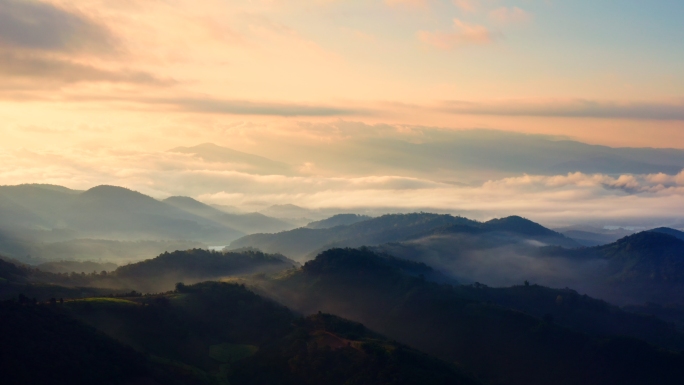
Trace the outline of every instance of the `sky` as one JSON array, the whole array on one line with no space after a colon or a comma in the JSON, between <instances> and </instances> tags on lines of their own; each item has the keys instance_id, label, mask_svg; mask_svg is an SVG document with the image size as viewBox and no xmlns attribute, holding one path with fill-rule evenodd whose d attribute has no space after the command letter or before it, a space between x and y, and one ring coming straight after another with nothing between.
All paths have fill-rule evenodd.
<instances>
[{"instance_id":1,"label":"sky","mask_svg":"<svg viewBox=\"0 0 684 385\"><path fill-rule=\"evenodd\" d=\"M56 183L79 189L102 183L122 185L158 196L184 194L225 203L249 203L244 194L262 195L255 201L320 206L383 205L467 209L514 208L539 216L553 214L522 207L515 189L484 200L478 191L488 183L539 177L534 171L467 176L467 169L449 176L448 187L426 188L424 183L446 183L433 174L371 168L365 174L321 167L316 150L322 148L339 152L338 163L364 156L369 150L348 145L356 136L371 135L377 140L418 142L435 133L482 129L616 147L684 148L684 27L684 1L537 0L139 0L0 0L0 156L6 165L0 173L0 184ZM295 175L271 175L270 182L260 181L263 189L245 191L231 183L205 190L177 185L185 173L237 173L245 178L266 178L235 167L188 159L188 155L169 155L168 149L207 142L281 161L300 171ZM665 212L680 205L680 193L671 191L667 197L642 196L634 190L619 197L602 182L595 182L598 195L582 195L582 187L569 189L563 199L578 209L554 217L584 215L608 198L645 199L639 206ZM422 188L392 188L394 202L386 202L387 188L369 188L355 178L414 178ZM561 194L542 183L533 191L554 202ZM583 174L592 181L624 176ZM641 182L654 179L654 175L623 175ZM327 187L331 178L345 184L345 188ZM302 187L299 179L306 178L318 188ZM460 197L444 201L444 189L461 189L445 196ZM614 203L615 212L624 212L626 203ZM676 172L665 177L678 181Z\"/></svg>"}]
</instances>

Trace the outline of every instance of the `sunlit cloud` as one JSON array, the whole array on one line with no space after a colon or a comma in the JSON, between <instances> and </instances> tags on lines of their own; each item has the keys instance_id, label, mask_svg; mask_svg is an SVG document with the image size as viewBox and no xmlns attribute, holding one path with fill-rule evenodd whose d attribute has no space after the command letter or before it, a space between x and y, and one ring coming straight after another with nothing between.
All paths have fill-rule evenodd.
<instances>
[{"instance_id":1,"label":"sunlit cloud","mask_svg":"<svg viewBox=\"0 0 684 385\"><path fill-rule=\"evenodd\" d=\"M0 51L0 78L4 78L9 82L15 82L20 79L38 80L33 83L33 87L40 89L52 86L52 82L61 83L95 82L124 83L161 86L170 85L175 83L174 79L162 78L149 72L125 69L105 69L69 60L36 55L30 53L16 54L12 52Z\"/></svg>"},{"instance_id":2,"label":"sunlit cloud","mask_svg":"<svg viewBox=\"0 0 684 385\"><path fill-rule=\"evenodd\" d=\"M255 175L245 165L209 162L184 153L101 150L71 150L58 152L18 151L0 154L0 159L6 167L0 172L0 184L32 183L37 180L83 190L101 184L117 184L161 198L173 195L186 195L211 203L241 206L248 210L258 210L270 205L290 203L312 208L368 209L394 211L410 211L429 209L465 214L478 219L514 214L522 215L551 223L561 223L565 221L647 217L673 221L684 208L684 171L675 175L659 174L630 174L616 175L574 173L555 175L524 175L489 180L479 184L462 185L437 181L425 178L393 175L379 175L352 177L312 175Z\"/></svg>"}]
</instances>

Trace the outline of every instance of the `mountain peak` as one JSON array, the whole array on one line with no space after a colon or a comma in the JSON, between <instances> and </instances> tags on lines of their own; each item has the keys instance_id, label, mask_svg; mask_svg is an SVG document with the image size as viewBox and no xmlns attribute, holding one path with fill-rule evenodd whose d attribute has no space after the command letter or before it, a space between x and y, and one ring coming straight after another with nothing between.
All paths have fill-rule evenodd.
<instances>
[{"instance_id":1,"label":"mountain peak","mask_svg":"<svg viewBox=\"0 0 684 385\"><path fill-rule=\"evenodd\" d=\"M670 247L680 247L684 246L684 241L676 236L665 232L649 230L630 235L620 239L614 243L602 247L610 247L627 249L632 250L638 249L651 250L659 250Z\"/></svg>"},{"instance_id":2,"label":"mountain peak","mask_svg":"<svg viewBox=\"0 0 684 385\"><path fill-rule=\"evenodd\" d=\"M100 185L91 188L85 191L80 195L85 196L101 196L106 197L123 196L127 196L148 197L141 193L124 187L109 185Z\"/></svg>"},{"instance_id":3,"label":"mountain peak","mask_svg":"<svg viewBox=\"0 0 684 385\"><path fill-rule=\"evenodd\" d=\"M661 227L649 230L648 231L648 232L665 234L673 236L681 240L684 240L684 232L674 229L666 227Z\"/></svg>"},{"instance_id":4,"label":"mountain peak","mask_svg":"<svg viewBox=\"0 0 684 385\"><path fill-rule=\"evenodd\" d=\"M508 231L515 232L527 235L540 236L558 236L560 234L528 219L518 216L510 216L505 218L493 219L484 223L483 227L489 230Z\"/></svg>"},{"instance_id":5,"label":"mountain peak","mask_svg":"<svg viewBox=\"0 0 684 385\"><path fill-rule=\"evenodd\" d=\"M155 199L139 192L122 187L107 185L101 185L92 188L80 194L80 204L96 205L112 209L116 208L123 209L121 208L134 209L147 208L163 206L163 204Z\"/></svg>"}]
</instances>

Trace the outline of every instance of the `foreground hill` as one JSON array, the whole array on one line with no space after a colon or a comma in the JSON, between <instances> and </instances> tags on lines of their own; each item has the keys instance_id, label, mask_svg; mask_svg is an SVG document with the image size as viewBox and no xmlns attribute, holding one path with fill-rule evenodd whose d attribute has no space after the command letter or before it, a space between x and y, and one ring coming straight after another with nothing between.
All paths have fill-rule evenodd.
<instances>
[{"instance_id":1,"label":"foreground hill","mask_svg":"<svg viewBox=\"0 0 684 385\"><path fill-rule=\"evenodd\" d=\"M121 298L97 298L65 302L55 306L56 311L76 318L171 367L215 384L311 384L436 384L479 384L455 366L385 338L368 330L362 325L324 313L300 319L283 306L259 296L239 285L222 283L203 283L191 286L179 284L175 292L145 297Z\"/></svg>"},{"instance_id":2,"label":"foreground hill","mask_svg":"<svg viewBox=\"0 0 684 385\"><path fill-rule=\"evenodd\" d=\"M301 271L270 282L261 282L260 286L282 302L305 313L320 310L337 314L360 322L390 337L448 360L455 360L491 384L642 384L647 383L678 384L684 376L684 357L634 339L608 335L594 336L555 324L551 317L538 317L464 296L452 287L429 282L419 277L413 277L386 263L384 259L367 250L334 249L321 254L314 260L306 263Z\"/></svg>"},{"instance_id":3,"label":"foreground hill","mask_svg":"<svg viewBox=\"0 0 684 385\"><path fill-rule=\"evenodd\" d=\"M0 352L0 373L2 373L2 383L8 385L39 384L119 384L145 378L150 381L151 370L147 367L145 356L121 344L103 334L45 306L33 306L11 302L0 302Z\"/></svg>"}]
</instances>

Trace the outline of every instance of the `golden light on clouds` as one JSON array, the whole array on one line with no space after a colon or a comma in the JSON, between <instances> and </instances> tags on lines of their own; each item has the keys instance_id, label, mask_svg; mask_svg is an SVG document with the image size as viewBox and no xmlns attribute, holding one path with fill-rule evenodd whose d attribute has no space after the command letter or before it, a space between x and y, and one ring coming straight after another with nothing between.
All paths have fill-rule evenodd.
<instances>
[{"instance_id":1,"label":"golden light on clouds","mask_svg":"<svg viewBox=\"0 0 684 385\"><path fill-rule=\"evenodd\" d=\"M611 146L684 148L684 77L676 64L682 52L681 45L658 46L664 37L637 31L616 21L620 34L586 15L590 3L519 2L459 0L297 1L240 0L108 1L36 1L0 0L0 149L13 169L4 172L1 184L48 181L82 187L97 183L127 183L140 189L158 184L147 177L168 166L157 157L170 148L209 142L291 164L300 179L267 179L281 186L298 183L337 186L327 178L416 178L422 182L442 183L434 173L422 174L400 169L360 169L354 175L334 170L334 161L324 164L306 155L317 148L312 143L343 143L327 147L340 163L370 152L344 143L368 130L382 132L375 140L410 140L396 132L417 127L421 133L483 129L549 136ZM417 205L441 199L425 192L454 188L434 185L396 194ZM126 152L154 159L149 172L134 168L114 171ZM314 204L338 204L329 187L307 198ZM342 184L366 191L375 190L365 179L349 179ZM302 199L281 191L263 195L281 201ZM222 165L221 172L250 173L236 165ZM175 158L167 177L173 179L183 158ZM586 27L576 29L567 16L579 17ZM223 190L208 194L237 194L228 183ZM639 32L644 43L621 37ZM469 182L479 178L465 174L451 175ZM196 165L210 176L215 165ZM492 181L515 175L492 172ZM163 194L168 187L150 187L149 191ZM264 175L255 184L266 190ZM663 20L663 29L676 26ZM373 202L368 194L356 198Z\"/></svg>"}]
</instances>

